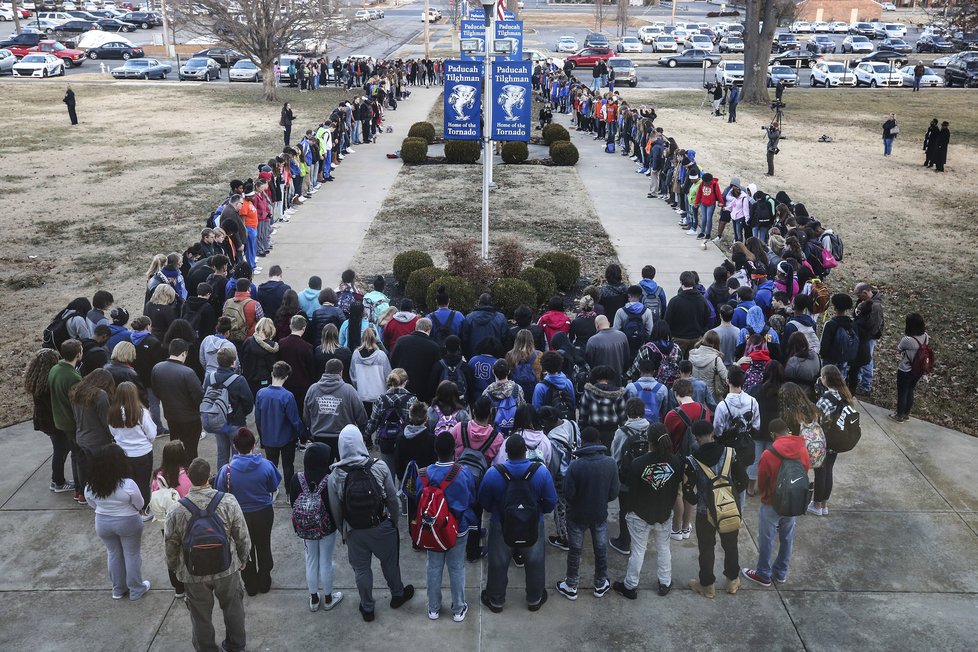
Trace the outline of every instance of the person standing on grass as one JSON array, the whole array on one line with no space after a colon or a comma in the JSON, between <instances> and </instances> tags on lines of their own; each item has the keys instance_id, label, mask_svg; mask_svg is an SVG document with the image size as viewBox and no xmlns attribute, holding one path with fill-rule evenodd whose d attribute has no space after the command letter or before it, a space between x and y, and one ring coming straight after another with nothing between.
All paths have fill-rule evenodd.
<instances>
[{"instance_id":1,"label":"person standing on grass","mask_svg":"<svg viewBox=\"0 0 978 652\"><path fill-rule=\"evenodd\" d=\"M917 313L912 313L906 317L904 337L900 341L897 346L900 357L897 373L897 404L896 411L892 414L888 415L890 419L900 422L907 421L913 406L915 386L923 376L915 373L914 362L921 346L925 344L930 346L930 339L926 331L923 317Z\"/></svg>"},{"instance_id":2,"label":"person standing on grass","mask_svg":"<svg viewBox=\"0 0 978 652\"><path fill-rule=\"evenodd\" d=\"M736 123L736 112L740 99L740 89L735 85L731 85L728 97L728 123Z\"/></svg>"},{"instance_id":3,"label":"person standing on grass","mask_svg":"<svg viewBox=\"0 0 978 652\"><path fill-rule=\"evenodd\" d=\"M773 120L768 127L764 127L768 140L766 148L767 165L768 167L767 176L774 176L774 157L779 151L779 143L781 136L780 124L777 120Z\"/></svg>"},{"instance_id":4,"label":"person standing on grass","mask_svg":"<svg viewBox=\"0 0 978 652\"><path fill-rule=\"evenodd\" d=\"M891 156L893 143L899 132L899 128L895 116L895 114L891 113L887 117L882 126L882 135L884 147L884 156L887 157Z\"/></svg>"},{"instance_id":5,"label":"person standing on grass","mask_svg":"<svg viewBox=\"0 0 978 652\"><path fill-rule=\"evenodd\" d=\"M923 166L930 168L933 164L933 156L936 151L937 143L937 139L940 129L938 125L938 118L933 118L924 136L922 149L925 153L925 160Z\"/></svg>"},{"instance_id":6,"label":"person standing on grass","mask_svg":"<svg viewBox=\"0 0 978 652\"><path fill-rule=\"evenodd\" d=\"M71 125L73 126L78 124L78 120L76 110L76 102L75 95L70 85L66 86L66 92L62 102L66 105Z\"/></svg>"},{"instance_id":7,"label":"person standing on grass","mask_svg":"<svg viewBox=\"0 0 978 652\"><path fill-rule=\"evenodd\" d=\"M918 92L920 88L921 81L926 71L922 60L919 60L913 69L913 77L914 79L912 92Z\"/></svg>"},{"instance_id":8,"label":"person standing on grass","mask_svg":"<svg viewBox=\"0 0 978 652\"><path fill-rule=\"evenodd\" d=\"M936 135L935 151L933 157L933 162L935 166L935 171L943 173L947 158L950 136L949 125L949 121L942 121L940 132Z\"/></svg>"}]
</instances>

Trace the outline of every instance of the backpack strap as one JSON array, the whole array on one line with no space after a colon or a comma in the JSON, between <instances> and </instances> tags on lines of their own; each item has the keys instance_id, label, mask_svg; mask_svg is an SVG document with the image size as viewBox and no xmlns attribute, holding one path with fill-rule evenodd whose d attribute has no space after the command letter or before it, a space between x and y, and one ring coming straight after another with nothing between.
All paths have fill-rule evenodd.
<instances>
[{"instance_id":1,"label":"backpack strap","mask_svg":"<svg viewBox=\"0 0 978 652\"><path fill-rule=\"evenodd\" d=\"M734 450L730 449L725 452L725 457L721 471L721 476L728 478L730 477L730 468L732 464L733 458L733 451Z\"/></svg>"},{"instance_id":2,"label":"backpack strap","mask_svg":"<svg viewBox=\"0 0 978 652\"><path fill-rule=\"evenodd\" d=\"M442 325L440 321L436 316L436 312L433 312L430 318L432 322L432 326L431 333L438 333Z\"/></svg>"},{"instance_id":3,"label":"backpack strap","mask_svg":"<svg viewBox=\"0 0 978 652\"><path fill-rule=\"evenodd\" d=\"M306 480L304 472L298 472L296 476L300 485L301 493L309 493L310 491L308 484Z\"/></svg>"},{"instance_id":4,"label":"backpack strap","mask_svg":"<svg viewBox=\"0 0 978 652\"><path fill-rule=\"evenodd\" d=\"M509 470L504 464L500 464L495 467L506 482L512 481L513 477Z\"/></svg>"},{"instance_id":5,"label":"backpack strap","mask_svg":"<svg viewBox=\"0 0 978 652\"><path fill-rule=\"evenodd\" d=\"M454 463L440 485L440 488L444 491L457 477L461 471L461 465Z\"/></svg>"},{"instance_id":6,"label":"backpack strap","mask_svg":"<svg viewBox=\"0 0 978 652\"><path fill-rule=\"evenodd\" d=\"M460 425L460 431L461 441L464 448L470 448L470 446L468 434L467 421L463 421Z\"/></svg>"},{"instance_id":7,"label":"backpack strap","mask_svg":"<svg viewBox=\"0 0 978 652\"><path fill-rule=\"evenodd\" d=\"M685 412L681 407L673 408L673 412L675 412L683 422L685 424L686 428L690 428L692 425L692 421ZM701 411L701 419L703 413Z\"/></svg>"},{"instance_id":8,"label":"backpack strap","mask_svg":"<svg viewBox=\"0 0 978 652\"><path fill-rule=\"evenodd\" d=\"M497 428L493 424L490 436L486 440L477 450L484 455L495 439L498 434Z\"/></svg>"},{"instance_id":9,"label":"backpack strap","mask_svg":"<svg viewBox=\"0 0 978 652\"><path fill-rule=\"evenodd\" d=\"M425 466L425 468L418 468L418 476L423 488L428 488L430 481L427 474L427 470Z\"/></svg>"},{"instance_id":10,"label":"backpack strap","mask_svg":"<svg viewBox=\"0 0 978 652\"><path fill-rule=\"evenodd\" d=\"M233 382L236 378L237 380L238 374L232 373L222 384L222 388L228 389ZM217 372L211 372L215 374Z\"/></svg>"},{"instance_id":11,"label":"backpack strap","mask_svg":"<svg viewBox=\"0 0 978 652\"><path fill-rule=\"evenodd\" d=\"M530 481L535 474L538 468L542 466L540 462L534 461L530 465L522 479L525 481Z\"/></svg>"}]
</instances>

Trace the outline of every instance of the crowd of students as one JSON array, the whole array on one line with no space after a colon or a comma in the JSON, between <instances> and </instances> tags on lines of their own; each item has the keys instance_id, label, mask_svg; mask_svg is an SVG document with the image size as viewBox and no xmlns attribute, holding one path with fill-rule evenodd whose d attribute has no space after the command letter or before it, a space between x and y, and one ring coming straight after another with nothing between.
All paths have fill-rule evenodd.
<instances>
[{"instance_id":1,"label":"crowd of students","mask_svg":"<svg viewBox=\"0 0 978 652\"><path fill-rule=\"evenodd\" d=\"M429 86L443 84L444 63L439 59L397 59L392 61L376 60L372 57L348 57L341 61L337 55L331 63L326 57L299 57L291 60L285 68L277 61L273 68L277 85L284 83L303 92L331 86L350 88L371 85L382 85L387 95L396 94L398 100L407 87L419 85Z\"/></svg>"}]
</instances>

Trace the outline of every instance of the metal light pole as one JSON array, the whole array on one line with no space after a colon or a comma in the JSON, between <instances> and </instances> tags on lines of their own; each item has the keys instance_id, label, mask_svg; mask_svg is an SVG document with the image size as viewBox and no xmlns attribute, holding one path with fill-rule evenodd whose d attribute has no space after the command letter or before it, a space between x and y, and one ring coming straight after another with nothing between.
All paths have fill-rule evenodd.
<instances>
[{"instance_id":1,"label":"metal light pole","mask_svg":"<svg viewBox=\"0 0 978 652\"><path fill-rule=\"evenodd\" d=\"M425 60L429 59L430 34L429 29L430 20L429 9L429 0L424 0L424 34L425 56Z\"/></svg>"},{"instance_id":2,"label":"metal light pole","mask_svg":"<svg viewBox=\"0 0 978 652\"><path fill-rule=\"evenodd\" d=\"M481 0L484 11L485 37L485 43L483 105L483 170L481 255L484 260L488 260L489 226L489 192L492 179L493 143L491 137L492 124L491 65L494 49L494 31L492 22L495 8L495 0Z\"/></svg>"}]
</instances>

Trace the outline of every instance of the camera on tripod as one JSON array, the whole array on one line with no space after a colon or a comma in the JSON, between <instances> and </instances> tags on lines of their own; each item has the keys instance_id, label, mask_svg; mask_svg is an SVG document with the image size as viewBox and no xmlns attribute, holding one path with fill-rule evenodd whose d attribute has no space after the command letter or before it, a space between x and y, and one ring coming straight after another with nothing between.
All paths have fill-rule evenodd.
<instances>
[{"instance_id":1,"label":"camera on tripod","mask_svg":"<svg viewBox=\"0 0 978 652\"><path fill-rule=\"evenodd\" d=\"M703 86L706 91L711 92L715 89L716 85L714 82L705 82Z\"/></svg>"},{"instance_id":2,"label":"camera on tripod","mask_svg":"<svg viewBox=\"0 0 978 652\"><path fill-rule=\"evenodd\" d=\"M785 102L779 99L773 101L770 106L772 111L776 111L783 110L786 106Z\"/></svg>"}]
</instances>

